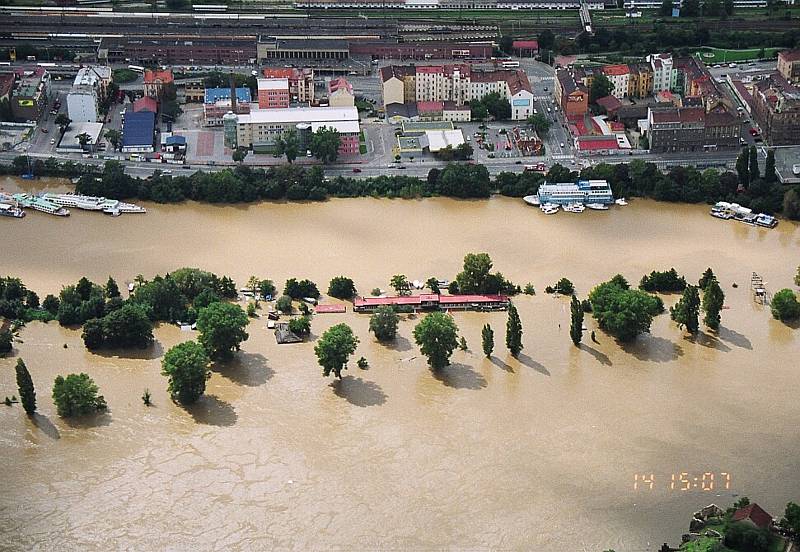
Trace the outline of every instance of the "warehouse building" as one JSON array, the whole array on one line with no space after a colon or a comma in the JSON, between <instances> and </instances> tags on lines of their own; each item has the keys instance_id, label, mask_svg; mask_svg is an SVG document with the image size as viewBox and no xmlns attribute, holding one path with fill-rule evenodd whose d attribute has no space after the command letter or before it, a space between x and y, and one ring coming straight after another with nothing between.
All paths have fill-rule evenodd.
<instances>
[{"instance_id":1,"label":"warehouse building","mask_svg":"<svg viewBox=\"0 0 800 552\"><path fill-rule=\"evenodd\" d=\"M273 151L277 140L290 132L296 132L301 149L309 149L311 134L323 127L337 131L340 137L339 154L344 155L359 154L359 139L360 129L358 112L355 107L336 108L330 107L300 107L281 109L263 109L253 110L248 114L236 116L236 147L251 149L257 153L267 153ZM233 114L228 114L225 121L232 120Z\"/></svg>"},{"instance_id":2,"label":"warehouse building","mask_svg":"<svg viewBox=\"0 0 800 552\"><path fill-rule=\"evenodd\" d=\"M154 151L155 129L155 114L149 111L144 111L136 112L128 111L125 115L123 124L122 147L122 151L126 153L149 153Z\"/></svg>"}]
</instances>

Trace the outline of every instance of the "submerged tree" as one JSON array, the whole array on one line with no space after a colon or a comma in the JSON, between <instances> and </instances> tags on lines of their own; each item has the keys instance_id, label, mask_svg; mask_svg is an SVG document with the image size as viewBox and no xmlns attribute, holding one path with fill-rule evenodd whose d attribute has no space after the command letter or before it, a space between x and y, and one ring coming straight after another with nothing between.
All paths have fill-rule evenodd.
<instances>
[{"instance_id":1,"label":"submerged tree","mask_svg":"<svg viewBox=\"0 0 800 552\"><path fill-rule=\"evenodd\" d=\"M681 298L675 306L670 309L671 318L678 323L681 328L685 327L687 331L693 334L698 332L699 326L700 298L697 286L687 286Z\"/></svg>"},{"instance_id":2,"label":"submerged tree","mask_svg":"<svg viewBox=\"0 0 800 552\"><path fill-rule=\"evenodd\" d=\"M413 332L415 341L420 348L421 353L428 358L428 363L433 369L438 370L449 364L449 359L458 344L458 329L452 317L442 312L435 312L428 315L415 327Z\"/></svg>"},{"instance_id":3,"label":"submerged tree","mask_svg":"<svg viewBox=\"0 0 800 552\"><path fill-rule=\"evenodd\" d=\"M724 302L724 293L715 277L708 282L704 288L702 303L702 308L704 312L704 324L712 330L716 330L719 328L721 319L720 315Z\"/></svg>"},{"instance_id":4,"label":"submerged tree","mask_svg":"<svg viewBox=\"0 0 800 552\"><path fill-rule=\"evenodd\" d=\"M346 365L350 355L355 352L359 340L354 335L351 328L346 324L341 323L333 326L325 331L314 348L318 361L323 370L323 376L328 377L332 372L337 378L341 379L341 370L346 369Z\"/></svg>"},{"instance_id":5,"label":"submerged tree","mask_svg":"<svg viewBox=\"0 0 800 552\"><path fill-rule=\"evenodd\" d=\"M483 326L481 334L482 338L482 348L486 358L490 358L493 351L494 345L494 333L490 325L488 323Z\"/></svg>"},{"instance_id":6,"label":"submerged tree","mask_svg":"<svg viewBox=\"0 0 800 552\"><path fill-rule=\"evenodd\" d=\"M570 305L571 317L570 336L574 345L578 346L582 339L583 332L584 310L579 300L573 294Z\"/></svg>"},{"instance_id":7,"label":"submerged tree","mask_svg":"<svg viewBox=\"0 0 800 552\"><path fill-rule=\"evenodd\" d=\"M369 324L369 331L372 331L378 341L388 341L394 339L396 336L399 319L399 317L392 307L387 305L379 306L371 317Z\"/></svg>"},{"instance_id":8,"label":"submerged tree","mask_svg":"<svg viewBox=\"0 0 800 552\"><path fill-rule=\"evenodd\" d=\"M66 417L78 416L95 412L106 408L106 403L103 396L98 394L98 387L86 373L70 374L65 377L57 376L54 382L53 391L53 400L56 405L59 416Z\"/></svg>"},{"instance_id":9,"label":"submerged tree","mask_svg":"<svg viewBox=\"0 0 800 552\"><path fill-rule=\"evenodd\" d=\"M234 350L239 350L240 344L249 337L245 329L249 322L249 318L243 309L237 305L220 302L214 302L206 308L200 310L197 321L197 327L200 332L199 341L205 348L211 358L230 356Z\"/></svg>"},{"instance_id":10,"label":"submerged tree","mask_svg":"<svg viewBox=\"0 0 800 552\"><path fill-rule=\"evenodd\" d=\"M23 360L19 358L15 368L16 376L16 380L21 403L26 413L31 416L36 412L36 396L33 382L29 372Z\"/></svg>"},{"instance_id":11,"label":"submerged tree","mask_svg":"<svg viewBox=\"0 0 800 552\"><path fill-rule=\"evenodd\" d=\"M523 349L522 338L523 331L521 321L516 308L513 304L509 304L506 337L506 346L514 358L518 356L521 350Z\"/></svg>"},{"instance_id":12,"label":"submerged tree","mask_svg":"<svg viewBox=\"0 0 800 552\"><path fill-rule=\"evenodd\" d=\"M173 347L166 353L162 362L162 374L169 378L168 390L172 398L182 404L193 404L204 394L206 382L210 377L209 365L210 361L205 349L199 344L193 341L187 341Z\"/></svg>"}]
</instances>

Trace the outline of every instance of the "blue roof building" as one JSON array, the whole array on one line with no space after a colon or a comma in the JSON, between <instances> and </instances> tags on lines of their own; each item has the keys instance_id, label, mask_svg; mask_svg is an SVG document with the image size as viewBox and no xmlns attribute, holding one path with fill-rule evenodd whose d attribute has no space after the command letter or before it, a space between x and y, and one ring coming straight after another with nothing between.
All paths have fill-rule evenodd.
<instances>
[{"instance_id":1,"label":"blue roof building","mask_svg":"<svg viewBox=\"0 0 800 552\"><path fill-rule=\"evenodd\" d=\"M205 98L204 103L209 104L213 104L221 100L225 100L230 101L231 95L230 88L205 88ZM237 102L251 103L251 93L249 88L245 87L236 88Z\"/></svg>"},{"instance_id":2,"label":"blue roof building","mask_svg":"<svg viewBox=\"0 0 800 552\"><path fill-rule=\"evenodd\" d=\"M154 152L155 123L155 114L148 111L132 112L128 111L125 115L123 126L122 147L122 152Z\"/></svg>"}]
</instances>

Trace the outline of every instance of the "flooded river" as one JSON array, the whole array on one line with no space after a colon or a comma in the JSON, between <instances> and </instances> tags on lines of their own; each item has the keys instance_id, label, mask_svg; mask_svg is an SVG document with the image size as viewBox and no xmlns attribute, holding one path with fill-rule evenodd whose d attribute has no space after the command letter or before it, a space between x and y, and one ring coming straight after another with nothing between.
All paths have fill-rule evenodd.
<instances>
[{"instance_id":1,"label":"flooded river","mask_svg":"<svg viewBox=\"0 0 800 552\"><path fill-rule=\"evenodd\" d=\"M657 550L664 540L676 544L693 510L712 501L724 506L746 494L778 517L787 501L800 499L800 405L798 401L800 331L772 320L767 309L752 302L748 281L753 270L764 276L770 291L790 286L800 258L800 227L784 221L773 231L713 219L703 206L670 205L641 200L609 212L562 213L548 217L516 200L498 198L489 201L349 199L309 204L147 206L149 214L114 217L76 211L66 220L30 211L24 220L0 219L0 274L18 275L42 296L84 275L101 283L112 274L120 283L190 265L233 276L241 285L251 273L281 283L288 277L312 278L324 289L332 276L348 274L362 292L387 285L392 274L452 279L467 252L489 251L498 270L517 283L534 282L538 295L516 299L523 323L525 350L518 361L505 354L505 313L458 313L454 316L471 349L453 354L453 364L436 376L427 368L410 335L416 320L403 319L398 342L386 347L369 338L367 316L327 314L314 317L312 343L277 346L263 319L250 323L250 338L234 361L214 367L205 398L188 411L169 402L159 364L164 350L195 335L167 325L157 329L155 347L125 356L87 353L77 331L34 322L25 328L12 356L0 360L0 398L17 392L12 368L18 356L24 358L37 385L39 416L28 420L20 406L0 407L0 534L5 550L410 549ZM650 334L623 348L601 332L578 349L569 342L569 302L540 292L563 275L571 279L582 297L596 283L620 272L634 282L645 272L674 266L694 282L708 265L716 271L727 297L720 334L689 340L663 315L656 318ZM108 413L90 422L71 423L58 418L49 395L55 375L83 371L93 376L110 407ZM341 320L351 325L361 340L355 356L369 359L368 371L352 366L338 385L322 378L313 353L313 339ZM495 328L495 354L489 361L480 354L480 328L487 321ZM143 407L140 397L145 387L153 391L154 407ZM636 473L654 481L633 489Z\"/></svg>"}]
</instances>

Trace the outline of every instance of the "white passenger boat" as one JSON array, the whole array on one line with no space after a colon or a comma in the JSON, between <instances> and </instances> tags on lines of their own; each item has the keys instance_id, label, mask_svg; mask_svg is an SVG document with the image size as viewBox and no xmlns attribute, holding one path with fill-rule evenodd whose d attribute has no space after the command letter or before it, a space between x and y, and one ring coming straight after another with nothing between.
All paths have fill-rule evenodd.
<instances>
[{"instance_id":1,"label":"white passenger boat","mask_svg":"<svg viewBox=\"0 0 800 552\"><path fill-rule=\"evenodd\" d=\"M25 216L25 212L21 209L10 204L0 203L0 216L16 218L22 218Z\"/></svg>"},{"instance_id":2,"label":"white passenger boat","mask_svg":"<svg viewBox=\"0 0 800 552\"><path fill-rule=\"evenodd\" d=\"M523 197L523 201L528 204L534 206L540 206L540 200L538 196L539 195L531 195Z\"/></svg>"},{"instance_id":3,"label":"white passenger boat","mask_svg":"<svg viewBox=\"0 0 800 552\"><path fill-rule=\"evenodd\" d=\"M599 203L590 203L585 205L588 208L594 210L609 210L609 206L607 204Z\"/></svg>"},{"instance_id":4,"label":"white passenger boat","mask_svg":"<svg viewBox=\"0 0 800 552\"><path fill-rule=\"evenodd\" d=\"M756 216L755 220L755 224L759 226L770 228L774 228L778 224L778 220L774 217L766 214L761 213Z\"/></svg>"},{"instance_id":5,"label":"white passenger boat","mask_svg":"<svg viewBox=\"0 0 800 552\"><path fill-rule=\"evenodd\" d=\"M100 211L113 216L117 216L122 213L145 213L146 209L137 205L103 197L89 196L71 193L62 194L46 193L42 197L51 202L62 206L73 207L85 210Z\"/></svg>"},{"instance_id":6,"label":"white passenger boat","mask_svg":"<svg viewBox=\"0 0 800 552\"><path fill-rule=\"evenodd\" d=\"M547 215L556 214L559 210L559 205L550 203L546 203L542 205L541 204L540 209L543 213Z\"/></svg>"},{"instance_id":7,"label":"white passenger boat","mask_svg":"<svg viewBox=\"0 0 800 552\"><path fill-rule=\"evenodd\" d=\"M585 209L584 205L579 203L570 203L563 207L564 211L574 213L582 213Z\"/></svg>"},{"instance_id":8,"label":"white passenger boat","mask_svg":"<svg viewBox=\"0 0 800 552\"><path fill-rule=\"evenodd\" d=\"M70 212L62 206L37 196L23 193L13 195L14 200L21 206L27 208L31 208L41 212L58 216L69 216Z\"/></svg>"}]
</instances>

